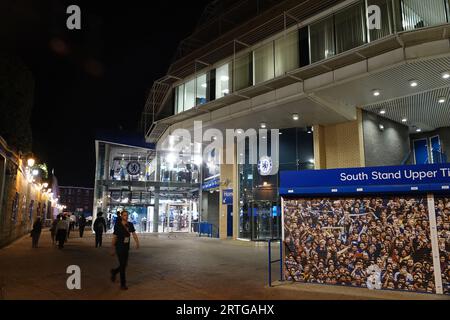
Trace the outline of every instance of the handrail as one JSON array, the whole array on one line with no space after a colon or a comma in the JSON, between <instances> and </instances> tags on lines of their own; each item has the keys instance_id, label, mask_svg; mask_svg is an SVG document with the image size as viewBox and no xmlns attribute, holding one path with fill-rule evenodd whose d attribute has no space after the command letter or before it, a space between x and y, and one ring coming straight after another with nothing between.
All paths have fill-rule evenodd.
<instances>
[{"instance_id":1,"label":"handrail","mask_svg":"<svg viewBox=\"0 0 450 320\"><path fill-rule=\"evenodd\" d=\"M280 277L279 281L284 281L283 276L283 243L282 239L269 239L268 242L268 277L269 287L272 287L272 263L280 262ZM271 245L273 241L279 241L280 243L280 250L279 255L280 253L280 258L275 260L272 260L272 252Z\"/></svg>"}]
</instances>

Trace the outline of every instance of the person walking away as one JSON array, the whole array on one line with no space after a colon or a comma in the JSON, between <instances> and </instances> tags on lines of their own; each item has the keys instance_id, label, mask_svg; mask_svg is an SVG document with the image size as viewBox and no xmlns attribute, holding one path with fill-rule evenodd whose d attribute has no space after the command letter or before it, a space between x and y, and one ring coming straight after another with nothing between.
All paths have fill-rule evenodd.
<instances>
[{"instance_id":1,"label":"person walking away","mask_svg":"<svg viewBox=\"0 0 450 320\"><path fill-rule=\"evenodd\" d=\"M128 221L128 217L129 213L123 210L114 227L112 243L113 250L112 255L117 255L119 263L119 267L111 270L111 281L115 283L117 273L120 273L120 282L122 290L127 290L128 288L126 284L126 267L128 262L128 258L130 245L130 238L132 234L136 244L136 249L139 249L139 240L136 234L135 229L132 223Z\"/></svg>"},{"instance_id":2,"label":"person walking away","mask_svg":"<svg viewBox=\"0 0 450 320\"><path fill-rule=\"evenodd\" d=\"M79 230L80 238L82 238L84 233L84 231L86 224L86 217L85 219L84 214L81 214L79 218Z\"/></svg>"},{"instance_id":3,"label":"person walking away","mask_svg":"<svg viewBox=\"0 0 450 320\"><path fill-rule=\"evenodd\" d=\"M64 247L64 244L66 240L67 234L68 224L66 220L67 219L66 216L62 216L60 220L58 222L56 226L56 240L58 243L58 248L61 249Z\"/></svg>"},{"instance_id":4,"label":"person walking away","mask_svg":"<svg viewBox=\"0 0 450 320\"><path fill-rule=\"evenodd\" d=\"M41 233L42 229L42 225L41 218L39 217L37 217L33 225L33 228L31 232L32 242L32 248L36 248L38 247L38 243Z\"/></svg>"},{"instance_id":5,"label":"person walking away","mask_svg":"<svg viewBox=\"0 0 450 320\"><path fill-rule=\"evenodd\" d=\"M107 228L105 219L102 212L99 212L95 221L93 225L93 227L95 234L95 248L100 247L102 246L102 242L103 232L106 232Z\"/></svg>"},{"instance_id":6,"label":"person walking away","mask_svg":"<svg viewBox=\"0 0 450 320\"><path fill-rule=\"evenodd\" d=\"M56 228L56 226L60 218L60 215L57 215L56 220L55 218L52 222L51 228L50 226L50 231L52 240L52 244L55 245Z\"/></svg>"}]
</instances>

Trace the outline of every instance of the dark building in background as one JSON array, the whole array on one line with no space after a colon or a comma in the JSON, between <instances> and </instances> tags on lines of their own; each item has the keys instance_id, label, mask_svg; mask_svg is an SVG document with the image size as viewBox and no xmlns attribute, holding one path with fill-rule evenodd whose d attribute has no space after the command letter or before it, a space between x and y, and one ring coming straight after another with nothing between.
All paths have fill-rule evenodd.
<instances>
[{"instance_id":1,"label":"dark building in background","mask_svg":"<svg viewBox=\"0 0 450 320\"><path fill-rule=\"evenodd\" d=\"M76 213L82 213L86 216L91 216L92 214L93 203L94 195L94 189L92 188L77 187L69 186L60 186L59 189L60 201L59 201L61 205L66 206L65 211Z\"/></svg>"}]
</instances>

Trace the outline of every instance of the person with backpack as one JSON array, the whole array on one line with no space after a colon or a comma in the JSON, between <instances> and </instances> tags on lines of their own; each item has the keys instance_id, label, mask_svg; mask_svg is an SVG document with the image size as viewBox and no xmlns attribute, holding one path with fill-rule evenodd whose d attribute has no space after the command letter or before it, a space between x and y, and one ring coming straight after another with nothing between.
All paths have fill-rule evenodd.
<instances>
[{"instance_id":1,"label":"person with backpack","mask_svg":"<svg viewBox=\"0 0 450 320\"><path fill-rule=\"evenodd\" d=\"M103 232L106 232L107 228L105 219L102 212L99 212L95 221L93 225L93 227L95 234L95 247L97 248L102 246L102 242Z\"/></svg>"}]
</instances>

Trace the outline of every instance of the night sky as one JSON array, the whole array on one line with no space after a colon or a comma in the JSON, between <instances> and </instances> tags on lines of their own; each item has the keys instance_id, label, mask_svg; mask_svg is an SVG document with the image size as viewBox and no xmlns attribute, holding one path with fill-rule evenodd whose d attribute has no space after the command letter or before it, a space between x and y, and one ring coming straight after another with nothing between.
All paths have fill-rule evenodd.
<instances>
[{"instance_id":1,"label":"night sky","mask_svg":"<svg viewBox=\"0 0 450 320\"><path fill-rule=\"evenodd\" d=\"M154 80L165 75L179 43L194 30L208 0L182 1L108 1L88 0L84 1L42 0L0 0L0 36L2 49L21 58L32 72L35 80L35 92L32 122L33 138L33 151L38 159L47 163L50 169L54 169L60 185L92 187L94 183L95 157L94 150L94 139L96 130L137 131L146 96ZM66 29L66 7L74 3L81 7L82 30L71 30Z\"/></svg>"}]
</instances>

